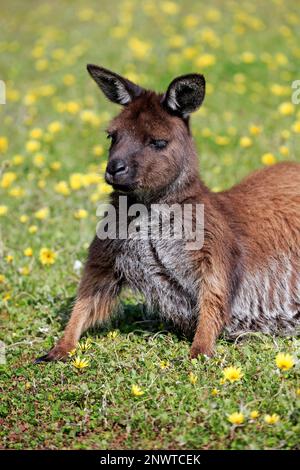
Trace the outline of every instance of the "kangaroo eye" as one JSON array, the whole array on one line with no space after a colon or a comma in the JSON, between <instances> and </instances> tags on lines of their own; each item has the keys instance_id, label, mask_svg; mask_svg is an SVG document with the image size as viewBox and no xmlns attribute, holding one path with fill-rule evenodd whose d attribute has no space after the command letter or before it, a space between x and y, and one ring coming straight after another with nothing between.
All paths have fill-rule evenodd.
<instances>
[{"instance_id":1,"label":"kangaroo eye","mask_svg":"<svg viewBox=\"0 0 300 470\"><path fill-rule=\"evenodd\" d=\"M113 133L108 133L107 135L107 139L111 140L111 144L114 144L116 142L117 138L117 133L115 132L111 132Z\"/></svg>"},{"instance_id":2,"label":"kangaroo eye","mask_svg":"<svg viewBox=\"0 0 300 470\"><path fill-rule=\"evenodd\" d=\"M167 146L168 142L166 140L160 139L151 139L150 144L150 146L157 150L159 150L163 149Z\"/></svg>"}]
</instances>

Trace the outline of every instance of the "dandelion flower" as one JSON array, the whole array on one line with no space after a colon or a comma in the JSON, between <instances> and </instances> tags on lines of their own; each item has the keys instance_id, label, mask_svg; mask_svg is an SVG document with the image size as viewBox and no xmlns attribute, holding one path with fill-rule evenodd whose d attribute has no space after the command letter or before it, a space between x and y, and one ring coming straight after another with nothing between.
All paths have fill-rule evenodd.
<instances>
[{"instance_id":1,"label":"dandelion flower","mask_svg":"<svg viewBox=\"0 0 300 470\"><path fill-rule=\"evenodd\" d=\"M6 215L8 211L8 207L4 205L0 205L0 216L2 216Z\"/></svg>"},{"instance_id":2,"label":"dandelion flower","mask_svg":"<svg viewBox=\"0 0 300 470\"><path fill-rule=\"evenodd\" d=\"M271 415L268 414L264 416L264 420L267 424L272 425L277 423L280 419L280 417L275 413Z\"/></svg>"},{"instance_id":3,"label":"dandelion flower","mask_svg":"<svg viewBox=\"0 0 300 470\"><path fill-rule=\"evenodd\" d=\"M0 185L3 189L7 189L8 188L13 184L17 177L15 173L13 172L5 172L2 176L2 177L0 181Z\"/></svg>"},{"instance_id":4,"label":"dandelion flower","mask_svg":"<svg viewBox=\"0 0 300 470\"><path fill-rule=\"evenodd\" d=\"M56 253L51 250L47 248L43 248L40 250L39 257L41 264L46 265L51 265L55 263L56 257Z\"/></svg>"},{"instance_id":5,"label":"dandelion flower","mask_svg":"<svg viewBox=\"0 0 300 470\"><path fill-rule=\"evenodd\" d=\"M85 368L89 367L90 363L88 359L82 358L80 356L76 356L76 357L71 363L73 367L79 370L81 370Z\"/></svg>"},{"instance_id":6,"label":"dandelion flower","mask_svg":"<svg viewBox=\"0 0 300 470\"><path fill-rule=\"evenodd\" d=\"M252 144L252 140L251 138L247 136L244 136L240 138L240 146L243 148L247 148L251 146Z\"/></svg>"},{"instance_id":7,"label":"dandelion flower","mask_svg":"<svg viewBox=\"0 0 300 470\"><path fill-rule=\"evenodd\" d=\"M37 232L38 231L38 227L36 225L32 225L28 228L28 232L31 234L33 234Z\"/></svg>"},{"instance_id":8,"label":"dandelion flower","mask_svg":"<svg viewBox=\"0 0 300 470\"><path fill-rule=\"evenodd\" d=\"M271 153L266 153L262 155L261 160L263 164L268 166L276 163L276 157Z\"/></svg>"},{"instance_id":9,"label":"dandelion flower","mask_svg":"<svg viewBox=\"0 0 300 470\"><path fill-rule=\"evenodd\" d=\"M240 425L244 423L245 418L243 414L244 413L238 412L234 412L228 416L228 421L232 424L236 425Z\"/></svg>"},{"instance_id":10,"label":"dandelion flower","mask_svg":"<svg viewBox=\"0 0 300 470\"><path fill-rule=\"evenodd\" d=\"M258 418L259 416L259 412L257 410L253 410L250 414L250 418L253 419L253 420Z\"/></svg>"},{"instance_id":11,"label":"dandelion flower","mask_svg":"<svg viewBox=\"0 0 300 470\"><path fill-rule=\"evenodd\" d=\"M49 124L47 129L50 134L55 134L61 131L62 127L62 124L58 121L54 121Z\"/></svg>"},{"instance_id":12,"label":"dandelion flower","mask_svg":"<svg viewBox=\"0 0 300 470\"><path fill-rule=\"evenodd\" d=\"M238 381L242 378L244 374L242 373L241 368L231 366L224 369L223 372L224 379L230 381L231 383L237 381Z\"/></svg>"},{"instance_id":13,"label":"dandelion flower","mask_svg":"<svg viewBox=\"0 0 300 470\"><path fill-rule=\"evenodd\" d=\"M24 215L21 215L19 219L21 223L26 223L28 220L29 219L27 215L23 214Z\"/></svg>"},{"instance_id":14,"label":"dandelion flower","mask_svg":"<svg viewBox=\"0 0 300 470\"><path fill-rule=\"evenodd\" d=\"M0 136L0 153L6 153L6 152L8 148L8 139L6 137L2 136Z\"/></svg>"},{"instance_id":15,"label":"dandelion flower","mask_svg":"<svg viewBox=\"0 0 300 470\"><path fill-rule=\"evenodd\" d=\"M213 396L216 396L220 393L218 389L217 388L213 388L211 392L212 397Z\"/></svg>"},{"instance_id":16,"label":"dandelion flower","mask_svg":"<svg viewBox=\"0 0 300 470\"><path fill-rule=\"evenodd\" d=\"M35 212L34 214L35 218L40 219L38 220L43 220L47 218L49 215L49 209L47 208L41 208L41 209Z\"/></svg>"},{"instance_id":17,"label":"dandelion flower","mask_svg":"<svg viewBox=\"0 0 300 470\"><path fill-rule=\"evenodd\" d=\"M74 218L78 220L80 219L84 219L87 218L88 214L88 212L84 209L78 209L78 210L74 212Z\"/></svg>"},{"instance_id":18,"label":"dandelion flower","mask_svg":"<svg viewBox=\"0 0 300 470\"><path fill-rule=\"evenodd\" d=\"M142 396L144 393L141 388L137 385L132 385L131 390L132 395L137 396Z\"/></svg>"},{"instance_id":19,"label":"dandelion flower","mask_svg":"<svg viewBox=\"0 0 300 470\"><path fill-rule=\"evenodd\" d=\"M169 361L163 361L165 360L161 361L160 362L160 368L163 370L169 367L170 363L169 365Z\"/></svg>"},{"instance_id":20,"label":"dandelion flower","mask_svg":"<svg viewBox=\"0 0 300 470\"><path fill-rule=\"evenodd\" d=\"M294 113L294 105L290 102L284 102L280 104L278 108L278 112L282 115L290 115Z\"/></svg>"},{"instance_id":21,"label":"dandelion flower","mask_svg":"<svg viewBox=\"0 0 300 470\"><path fill-rule=\"evenodd\" d=\"M24 249L24 255L27 257L32 257L33 253L33 251L31 247L27 247L29 248Z\"/></svg>"},{"instance_id":22,"label":"dandelion flower","mask_svg":"<svg viewBox=\"0 0 300 470\"><path fill-rule=\"evenodd\" d=\"M276 364L278 368L284 371L286 371L290 369L295 365L295 361L292 355L284 353L278 353L275 359Z\"/></svg>"}]
</instances>

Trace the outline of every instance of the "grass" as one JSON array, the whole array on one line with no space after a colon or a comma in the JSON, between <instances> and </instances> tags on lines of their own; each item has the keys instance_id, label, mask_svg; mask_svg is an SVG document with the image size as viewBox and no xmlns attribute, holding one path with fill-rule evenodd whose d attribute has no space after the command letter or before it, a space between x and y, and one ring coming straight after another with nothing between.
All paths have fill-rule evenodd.
<instances>
[{"instance_id":1,"label":"grass","mask_svg":"<svg viewBox=\"0 0 300 470\"><path fill-rule=\"evenodd\" d=\"M73 263L84 260L87 247L95 232L97 204L109 191L103 180L107 145L103 130L117 109L105 101L85 71L85 63L97 63L123 74L145 86L163 90L176 75L192 71L204 72L208 83L207 97L201 110L193 116L192 125L204 180L214 190L227 188L251 171L273 161L298 160L300 108L291 104L291 82L299 78L299 12L293 0L262 2L255 1L207 2L192 0L177 3L133 0L111 1L42 2L13 0L1 6L0 33L0 78L7 83L7 104L0 107L0 277L0 339L6 343L6 364L0 366L0 447L12 449L78 448L113 449L147 448L218 449L298 449L300 436L299 387L299 362L300 344L298 339L249 335L234 343L218 340L216 356L208 361L202 358L192 362L188 359L189 343L153 320L144 317L141 301L126 291L122 300L123 312L110 326L90 332L91 348L83 355L89 359L89 367L79 371L70 362L33 366L33 359L48 349L60 335L71 308L79 277ZM275 363L276 354L281 351L293 354L296 366L286 372L280 372ZM224 368L231 365L240 367L244 375L240 381L221 383ZM57 255L54 264L47 266L41 263L39 253L42 248L48 248ZM228 421L228 416L237 410L244 414L244 423L236 427ZM263 416L275 413L281 418L276 424L267 424ZM144 394L134 397L131 385L139 386ZM48 217L38 216L41 208L48 209ZM251 419L250 412L259 410L258 419ZM24 256L25 248L32 248L32 256Z\"/></svg>"}]
</instances>

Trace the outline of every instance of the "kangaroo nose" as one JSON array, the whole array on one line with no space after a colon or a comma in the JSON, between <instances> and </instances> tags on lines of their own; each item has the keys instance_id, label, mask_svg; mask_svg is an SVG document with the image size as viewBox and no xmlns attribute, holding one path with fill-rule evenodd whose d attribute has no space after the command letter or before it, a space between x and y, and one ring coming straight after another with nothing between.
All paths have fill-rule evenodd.
<instances>
[{"instance_id":1,"label":"kangaroo nose","mask_svg":"<svg viewBox=\"0 0 300 470\"><path fill-rule=\"evenodd\" d=\"M123 160L117 159L110 161L107 166L106 172L112 176L120 176L128 172L128 167Z\"/></svg>"}]
</instances>

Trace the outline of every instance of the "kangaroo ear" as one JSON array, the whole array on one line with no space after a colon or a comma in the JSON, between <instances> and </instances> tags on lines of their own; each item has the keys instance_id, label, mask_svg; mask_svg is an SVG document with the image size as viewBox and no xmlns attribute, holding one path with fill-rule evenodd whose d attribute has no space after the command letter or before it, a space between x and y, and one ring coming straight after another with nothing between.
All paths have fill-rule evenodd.
<instances>
[{"instance_id":1,"label":"kangaroo ear","mask_svg":"<svg viewBox=\"0 0 300 470\"><path fill-rule=\"evenodd\" d=\"M135 98L141 94L145 90L127 79L120 76L102 67L96 66L97 65L87 64L87 69L90 74L107 98L113 102L118 104L125 105L129 104Z\"/></svg>"},{"instance_id":2,"label":"kangaroo ear","mask_svg":"<svg viewBox=\"0 0 300 470\"><path fill-rule=\"evenodd\" d=\"M190 74L181 76L174 79L169 86L163 99L163 103L170 111L178 114L185 118L191 113L197 110L202 104L205 94L205 79L203 75L199 74Z\"/></svg>"}]
</instances>

